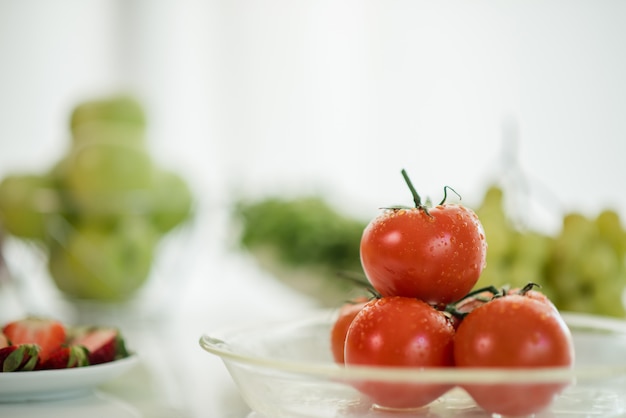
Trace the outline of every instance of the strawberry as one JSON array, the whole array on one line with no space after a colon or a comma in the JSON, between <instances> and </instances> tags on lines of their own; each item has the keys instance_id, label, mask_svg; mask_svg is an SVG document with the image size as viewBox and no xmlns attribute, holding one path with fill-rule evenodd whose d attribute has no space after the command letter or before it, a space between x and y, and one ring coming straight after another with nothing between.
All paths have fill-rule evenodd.
<instances>
[{"instance_id":1,"label":"strawberry","mask_svg":"<svg viewBox=\"0 0 626 418\"><path fill-rule=\"evenodd\" d=\"M72 344L84 346L89 351L89 361L92 365L110 362L128 356L124 340L118 329L109 327L88 327L77 331L75 336L71 340Z\"/></svg>"},{"instance_id":2,"label":"strawberry","mask_svg":"<svg viewBox=\"0 0 626 418\"><path fill-rule=\"evenodd\" d=\"M0 332L0 348L9 347L7 346L11 345L8 339L4 334L5 333Z\"/></svg>"},{"instance_id":3,"label":"strawberry","mask_svg":"<svg viewBox=\"0 0 626 418\"><path fill-rule=\"evenodd\" d=\"M38 368L40 370L59 369L81 367L89 366L88 353L87 349L85 347L77 345L71 345L67 346L62 346L51 354L46 360L42 362Z\"/></svg>"},{"instance_id":4,"label":"strawberry","mask_svg":"<svg viewBox=\"0 0 626 418\"><path fill-rule=\"evenodd\" d=\"M5 325L2 330L4 334L13 345L30 344L37 344L40 348L39 356L42 362L44 361L66 341L66 327L59 321L47 318L33 317L29 317L13 321Z\"/></svg>"},{"instance_id":5,"label":"strawberry","mask_svg":"<svg viewBox=\"0 0 626 418\"><path fill-rule=\"evenodd\" d=\"M0 372L7 372L30 371L35 369L39 363L39 346L32 344L23 344L19 345L12 345L0 348Z\"/></svg>"}]
</instances>

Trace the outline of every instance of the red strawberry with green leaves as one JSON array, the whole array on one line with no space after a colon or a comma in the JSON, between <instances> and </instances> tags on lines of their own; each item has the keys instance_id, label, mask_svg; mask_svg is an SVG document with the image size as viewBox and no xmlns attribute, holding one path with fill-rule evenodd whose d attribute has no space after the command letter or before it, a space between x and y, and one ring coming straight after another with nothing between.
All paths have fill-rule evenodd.
<instances>
[{"instance_id":1,"label":"red strawberry with green leaves","mask_svg":"<svg viewBox=\"0 0 626 418\"><path fill-rule=\"evenodd\" d=\"M38 368L40 370L61 369L90 366L88 358L88 352L85 347L77 345L70 345L68 346L63 346L52 353L46 360L42 362Z\"/></svg>"},{"instance_id":2,"label":"red strawberry with green leaves","mask_svg":"<svg viewBox=\"0 0 626 418\"><path fill-rule=\"evenodd\" d=\"M23 344L19 345L11 345L0 348L0 372L8 372L31 371L35 369L39 364L39 355L40 349L38 345L30 344Z\"/></svg>"},{"instance_id":3,"label":"red strawberry with green leaves","mask_svg":"<svg viewBox=\"0 0 626 418\"><path fill-rule=\"evenodd\" d=\"M3 327L2 331L12 345L35 344L40 346L39 357L42 362L46 360L50 355L64 344L66 339L66 329L63 323L53 319L37 317L28 317L10 322Z\"/></svg>"},{"instance_id":4,"label":"red strawberry with green leaves","mask_svg":"<svg viewBox=\"0 0 626 418\"><path fill-rule=\"evenodd\" d=\"M80 345L86 348L89 353L89 361L91 365L106 363L129 356L128 355L123 337L118 329L109 327L86 327L88 328L77 329L75 335L71 340L72 345Z\"/></svg>"}]
</instances>

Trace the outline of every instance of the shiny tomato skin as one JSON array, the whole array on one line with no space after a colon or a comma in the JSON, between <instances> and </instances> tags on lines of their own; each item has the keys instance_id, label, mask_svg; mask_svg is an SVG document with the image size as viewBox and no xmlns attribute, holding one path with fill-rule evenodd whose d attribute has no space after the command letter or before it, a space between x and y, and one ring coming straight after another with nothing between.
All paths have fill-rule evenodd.
<instances>
[{"instance_id":1,"label":"shiny tomato skin","mask_svg":"<svg viewBox=\"0 0 626 418\"><path fill-rule=\"evenodd\" d=\"M368 224L363 233L360 245L360 257L365 274L373 287L383 296L401 296L418 298L432 304L446 304L458 300L467 294L476 283L486 263L487 243L482 225L474 212L464 206L455 204L444 204L425 210L416 208L406 209L387 209Z\"/></svg>"},{"instance_id":2,"label":"shiny tomato skin","mask_svg":"<svg viewBox=\"0 0 626 418\"><path fill-rule=\"evenodd\" d=\"M349 327L345 342L345 361L346 367L353 365L384 367L403 367L420 368L453 367L453 347L454 329L444 314L422 301L413 298L395 297L384 297L369 302L356 316ZM402 409L422 407L434 401L450 389L451 385L444 384L402 383L374 381L353 382L355 387L370 397L373 402L381 407Z\"/></svg>"},{"instance_id":3,"label":"shiny tomato skin","mask_svg":"<svg viewBox=\"0 0 626 418\"><path fill-rule=\"evenodd\" d=\"M354 318L367 303L370 299L363 297L350 302L345 303L339 310L338 315L331 329L331 351L335 362L339 364L344 364L344 355L345 341L348 330Z\"/></svg>"},{"instance_id":4,"label":"shiny tomato skin","mask_svg":"<svg viewBox=\"0 0 626 418\"><path fill-rule=\"evenodd\" d=\"M550 304L540 299L523 295L509 295L497 298L474 309L463 319L456 332L454 346L454 360L457 367L500 368L572 367L574 360L574 351L571 333L557 310ZM547 408L558 394L567 386L568 382L552 382L550 383L500 384L470 384L463 386L480 407L490 413L511 416L521 416L535 414Z\"/></svg>"}]
</instances>

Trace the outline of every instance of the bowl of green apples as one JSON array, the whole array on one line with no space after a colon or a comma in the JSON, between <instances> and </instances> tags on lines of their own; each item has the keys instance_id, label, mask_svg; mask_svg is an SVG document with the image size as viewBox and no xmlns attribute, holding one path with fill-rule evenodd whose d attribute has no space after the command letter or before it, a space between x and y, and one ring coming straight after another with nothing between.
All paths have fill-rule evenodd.
<instances>
[{"instance_id":1,"label":"bowl of green apples","mask_svg":"<svg viewBox=\"0 0 626 418\"><path fill-rule=\"evenodd\" d=\"M71 138L65 153L48 169L41 172L10 173L0 180L0 226L8 236L36 245L45 255L46 270L54 286L68 299L116 303L132 300L148 281L153 270L156 254L164 239L193 218L194 197L190 186L182 175L156 161L146 143L146 119L141 104L129 96L114 96L80 103L72 110L70 121Z\"/></svg>"}]
</instances>

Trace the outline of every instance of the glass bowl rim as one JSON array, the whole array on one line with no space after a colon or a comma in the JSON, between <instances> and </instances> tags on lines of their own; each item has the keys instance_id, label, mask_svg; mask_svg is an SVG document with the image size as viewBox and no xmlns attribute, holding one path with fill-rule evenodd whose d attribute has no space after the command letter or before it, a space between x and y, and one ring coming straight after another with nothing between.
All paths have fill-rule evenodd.
<instances>
[{"instance_id":1,"label":"glass bowl rim","mask_svg":"<svg viewBox=\"0 0 626 418\"><path fill-rule=\"evenodd\" d=\"M231 363L265 370L340 381L371 380L390 382L467 384L474 383L492 384L501 383L545 383L568 382L591 379L607 379L626 376L626 363L606 365L591 365L567 367L550 367L529 369L509 368L462 368L458 367L440 368L418 368L363 366L342 366L333 362L284 360L261 355L252 355L239 349L229 341L234 337L240 337L251 330L259 330L259 323L255 326L241 326L209 334L205 333L200 336L199 344L204 350L219 357L227 364ZM623 335L626 338L626 322L620 319L573 312L562 312L561 315L570 328ZM266 329L283 326L300 326L329 323L334 312L324 311L304 318L270 322L262 324Z\"/></svg>"}]
</instances>

